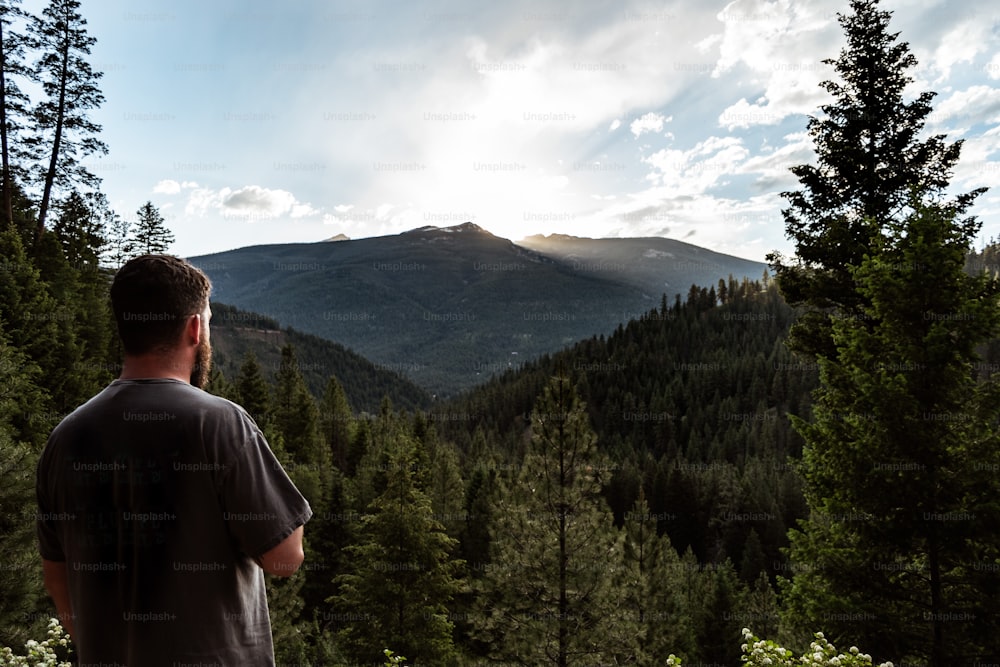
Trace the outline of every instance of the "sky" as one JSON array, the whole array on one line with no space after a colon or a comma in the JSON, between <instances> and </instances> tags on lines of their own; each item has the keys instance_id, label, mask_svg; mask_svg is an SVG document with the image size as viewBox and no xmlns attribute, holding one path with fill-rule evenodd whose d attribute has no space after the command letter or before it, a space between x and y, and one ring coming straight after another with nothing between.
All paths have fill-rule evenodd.
<instances>
[{"instance_id":1,"label":"sky","mask_svg":"<svg viewBox=\"0 0 1000 667\"><path fill-rule=\"evenodd\" d=\"M116 211L128 218L147 200L159 208L176 239L170 251L188 257L256 244L316 242L341 234L357 238L394 234L428 225L449 226L468 221L514 241L529 235L558 233L595 238L661 236L761 262L770 250L793 254L783 228L781 192L798 188L788 167L814 160L806 122L828 98L819 83L835 75L821 60L836 57L844 43L836 12L848 11L848 0L561 1L549 0L399 2L378 0L81 0L90 34L98 39L89 61L100 71L105 103L90 116L102 126L108 155L86 159ZM955 192L990 186L973 210L983 223L982 239L1000 236L1000 34L1000 4L979 1L883 0L882 7L893 12L892 25L919 60L909 92L936 91L928 131L964 140L963 157L951 181Z\"/></svg>"}]
</instances>

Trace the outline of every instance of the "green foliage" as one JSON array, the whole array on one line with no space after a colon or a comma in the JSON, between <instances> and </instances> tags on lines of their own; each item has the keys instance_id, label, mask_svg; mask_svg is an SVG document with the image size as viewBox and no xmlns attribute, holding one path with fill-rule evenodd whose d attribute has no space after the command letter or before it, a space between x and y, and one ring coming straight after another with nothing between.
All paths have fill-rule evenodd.
<instances>
[{"instance_id":1,"label":"green foliage","mask_svg":"<svg viewBox=\"0 0 1000 667\"><path fill-rule=\"evenodd\" d=\"M401 410L427 409L432 400L427 392L397 373L379 367L340 344L298 331L290 327L282 329L277 320L212 301L212 316L213 364L221 369L227 377L236 378L247 355L253 352L265 381L273 382L281 363L281 348L291 344L296 352L299 370L311 394L318 400L322 400L331 376L336 376L343 388L350 406L360 412L376 413L383 397L388 396Z\"/></svg>"},{"instance_id":2,"label":"green foliage","mask_svg":"<svg viewBox=\"0 0 1000 667\"><path fill-rule=\"evenodd\" d=\"M643 489L659 534L666 533L679 553L690 546L701 563L743 562L743 546L752 531L757 532L769 577L775 577L786 562L780 550L787 545L787 530L807 513L799 479L789 460L798 457L802 441L788 422L788 414L808 415L809 395L817 381L816 365L794 357L782 342L794 317L774 284L727 280L727 304L714 306L708 289L694 288L685 303L665 304L622 326L609 337L594 337L484 384L440 410L463 418L439 424L443 437L453 440L467 453L465 475L472 475L472 465L518 465L521 432L548 377L560 366L572 372L603 452L615 463L603 492L619 526ZM494 463L475 452L493 448Z\"/></svg>"},{"instance_id":3,"label":"green foliage","mask_svg":"<svg viewBox=\"0 0 1000 667\"><path fill-rule=\"evenodd\" d=\"M132 243L134 250L137 254L161 254L166 252L174 240L174 234L166 227L164 218L157 208L148 200L137 211L135 225L133 230Z\"/></svg>"},{"instance_id":4,"label":"green foliage","mask_svg":"<svg viewBox=\"0 0 1000 667\"><path fill-rule=\"evenodd\" d=\"M771 640L760 640L749 629L745 628L742 631L744 642L741 646L743 653L742 662L751 667L794 667L802 665L816 667L871 667L873 663L870 655L861 653L857 647L852 646L846 654L838 651L824 636L823 632L817 632L807 651L796 660L792 651L781 646ZM893 662L880 663L879 667L893 667Z\"/></svg>"},{"instance_id":5,"label":"green foliage","mask_svg":"<svg viewBox=\"0 0 1000 667\"><path fill-rule=\"evenodd\" d=\"M63 657L67 649L71 647L71 640L57 619L50 617L47 632L47 638L40 642L32 639L25 642L26 654L17 656L10 647L0 644L0 667L71 667L72 663Z\"/></svg>"},{"instance_id":6,"label":"green foliage","mask_svg":"<svg viewBox=\"0 0 1000 667\"><path fill-rule=\"evenodd\" d=\"M869 303L859 317L836 320L832 332L839 356L820 360L823 388L817 392L814 422L797 424L807 441L802 468L812 515L792 541L792 558L810 568L789 587L789 614L804 623L825 622L837 637L855 637L881 655L945 666L964 655L992 656L999 649L996 622L986 620L1000 581L993 568L1000 546L992 529L1000 486L993 471L1000 469L1000 443L995 429L1000 415L1000 386L977 383L970 371L977 347L996 333L1000 319L997 282L986 274L968 275L964 270L966 252L978 226L971 222L955 222L955 209L921 204L915 196L906 219L891 228L883 244L874 247L853 273L859 291ZM847 604L863 611L861 615L839 611ZM833 621L816 613L837 610Z\"/></svg>"},{"instance_id":7,"label":"green foliage","mask_svg":"<svg viewBox=\"0 0 1000 667\"><path fill-rule=\"evenodd\" d=\"M622 572L620 565L621 541L600 492L602 479L608 478L608 461L596 451L596 442L584 405L579 401L568 377L552 377L532 415L531 442L517 476L505 481L495 499L491 569L481 581L484 609L479 618L480 633L491 638L492 657L532 664L575 665L634 660L639 621L628 608L619 585Z\"/></svg>"},{"instance_id":8,"label":"green foliage","mask_svg":"<svg viewBox=\"0 0 1000 667\"><path fill-rule=\"evenodd\" d=\"M378 646L393 645L417 662L439 665L450 664L457 656L452 637L453 626L447 607L461 586L457 578L462 562L452 557L458 542L447 535L443 525L435 519L430 499L418 486L419 468L418 443L398 432L386 454L384 491L369 503L361 520L358 542L346 548L350 564L348 572L337 577L340 592L332 601L337 612L344 619L339 635L345 653L358 662L371 663L379 660Z\"/></svg>"},{"instance_id":9,"label":"green foliage","mask_svg":"<svg viewBox=\"0 0 1000 667\"><path fill-rule=\"evenodd\" d=\"M389 649L384 649L383 652L386 658L385 667L391 667L395 665L403 665L406 660L405 656L397 655Z\"/></svg>"},{"instance_id":10,"label":"green foliage","mask_svg":"<svg viewBox=\"0 0 1000 667\"><path fill-rule=\"evenodd\" d=\"M903 96L917 62L907 43L897 41L898 33L889 32L890 12L878 9L878 0L851 0L851 13L839 16L848 43L837 58L823 61L834 66L838 79L820 84L834 99L821 107L821 116L810 118L808 130L815 144L816 162L791 168L802 186L800 190L782 193L790 205L783 211L787 236L794 242L796 257L789 263L776 252L768 256L788 303L808 308L792 331L791 342L796 349L811 355L832 355L829 312L833 308L848 316L856 315L866 301L854 288L851 268L859 266L875 235L907 206L911 188L920 188L922 194L931 199L946 191L951 170L958 161L962 141L946 144L943 135L925 136L924 125L932 111L933 92L924 92L908 102ZM983 189L957 196L953 204L956 214L961 216Z\"/></svg>"},{"instance_id":11,"label":"green foliage","mask_svg":"<svg viewBox=\"0 0 1000 667\"><path fill-rule=\"evenodd\" d=\"M79 12L80 0L50 0L39 15L31 17L29 33L33 41L32 45L39 53L34 70L45 96L33 110L35 136L30 140L46 147L46 155L34 177L42 190L38 214L36 240L42 236L53 192L68 191L77 184L93 188L99 181L80 160L93 153L107 153L107 146L98 138L101 128L88 117L88 110L99 108L105 99L97 84L102 74L93 70L87 59L96 40L86 32L87 21Z\"/></svg>"}]
</instances>

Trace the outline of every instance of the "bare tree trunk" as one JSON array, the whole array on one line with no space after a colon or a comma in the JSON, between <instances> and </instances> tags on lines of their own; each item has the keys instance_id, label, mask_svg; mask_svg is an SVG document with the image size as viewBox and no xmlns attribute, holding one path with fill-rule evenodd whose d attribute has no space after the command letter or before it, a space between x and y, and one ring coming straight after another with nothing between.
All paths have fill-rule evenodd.
<instances>
[{"instance_id":1,"label":"bare tree trunk","mask_svg":"<svg viewBox=\"0 0 1000 667\"><path fill-rule=\"evenodd\" d=\"M70 44L69 24L67 20L64 28L65 34L61 52L62 57L59 82L59 91L55 122L55 129L49 166L45 176L42 199L39 208L36 238L36 244L45 232L44 224L50 202L51 194L56 174L60 150L65 113Z\"/></svg>"},{"instance_id":2,"label":"bare tree trunk","mask_svg":"<svg viewBox=\"0 0 1000 667\"><path fill-rule=\"evenodd\" d=\"M5 229L13 222L12 201L12 185L8 143L6 83L6 45L4 41L3 26L4 21L0 20L0 151L2 151L2 185L2 191L0 203L0 221Z\"/></svg>"}]
</instances>

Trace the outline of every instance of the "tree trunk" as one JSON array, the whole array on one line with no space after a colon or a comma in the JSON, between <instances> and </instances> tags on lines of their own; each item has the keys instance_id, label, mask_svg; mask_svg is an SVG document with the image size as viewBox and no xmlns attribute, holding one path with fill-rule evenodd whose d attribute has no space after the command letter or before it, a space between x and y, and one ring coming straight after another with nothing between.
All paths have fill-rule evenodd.
<instances>
[{"instance_id":1,"label":"tree trunk","mask_svg":"<svg viewBox=\"0 0 1000 667\"><path fill-rule=\"evenodd\" d=\"M565 499L565 490L567 483L565 465L565 449L566 437L564 431L564 419L559 424L560 435L558 448L560 480L558 503L559 529L559 602L558 633L559 637L558 660L559 667L568 667L568 621L567 617L568 609L567 582L567 548L566 539L567 535L566 520L567 509ZM559 401L562 406L565 401Z\"/></svg>"},{"instance_id":2,"label":"tree trunk","mask_svg":"<svg viewBox=\"0 0 1000 667\"><path fill-rule=\"evenodd\" d=\"M49 165L45 178L42 198L39 209L36 237L36 244L41 238L45 229L44 225L50 201L53 186L56 174L61 144L61 138L65 115L66 97L70 45L69 24L66 20L64 40L62 47L62 62L60 71L58 103L56 112L54 137Z\"/></svg>"},{"instance_id":3,"label":"tree trunk","mask_svg":"<svg viewBox=\"0 0 1000 667\"><path fill-rule=\"evenodd\" d=\"M7 124L8 120L6 90L6 45L4 41L3 26L4 21L0 20L0 151L2 151L2 184L2 200L0 200L0 221L5 229L13 222L12 203L12 188L9 156Z\"/></svg>"}]
</instances>

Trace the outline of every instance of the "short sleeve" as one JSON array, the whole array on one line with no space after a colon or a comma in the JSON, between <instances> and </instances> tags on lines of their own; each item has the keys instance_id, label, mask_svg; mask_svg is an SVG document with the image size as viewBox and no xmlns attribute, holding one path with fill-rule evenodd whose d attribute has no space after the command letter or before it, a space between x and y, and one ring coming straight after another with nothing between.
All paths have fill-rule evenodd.
<instances>
[{"instance_id":1,"label":"short sleeve","mask_svg":"<svg viewBox=\"0 0 1000 667\"><path fill-rule=\"evenodd\" d=\"M222 482L221 495L223 518L239 548L250 557L257 558L278 544L311 518L312 512L308 502L294 485L273 453L259 429L248 416L241 414L234 437L237 446L229 450L235 458L228 462Z\"/></svg>"}]
</instances>

